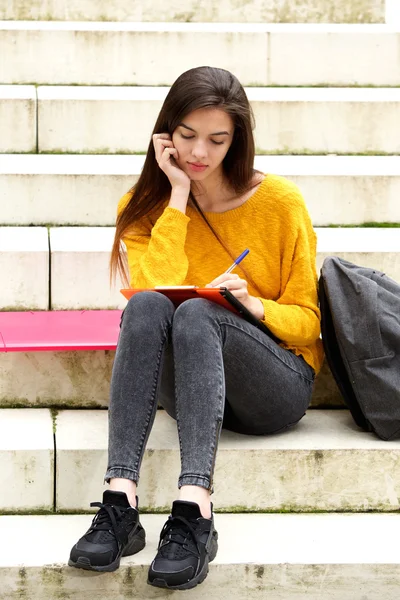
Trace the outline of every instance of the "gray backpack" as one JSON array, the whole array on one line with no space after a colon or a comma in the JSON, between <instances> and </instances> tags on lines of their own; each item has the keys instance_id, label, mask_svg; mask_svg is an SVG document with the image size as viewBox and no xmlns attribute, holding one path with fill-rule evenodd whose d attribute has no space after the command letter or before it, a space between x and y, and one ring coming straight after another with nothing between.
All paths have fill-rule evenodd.
<instances>
[{"instance_id":1,"label":"gray backpack","mask_svg":"<svg viewBox=\"0 0 400 600\"><path fill-rule=\"evenodd\" d=\"M400 285L383 273L369 268L361 267L336 257L329 257L324 260L319 281L319 297L322 318L321 322L322 338L327 361L341 393L358 426L368 431L372 431L383 440L390 440L400 436Z\"/></svg>"}]
</instances>

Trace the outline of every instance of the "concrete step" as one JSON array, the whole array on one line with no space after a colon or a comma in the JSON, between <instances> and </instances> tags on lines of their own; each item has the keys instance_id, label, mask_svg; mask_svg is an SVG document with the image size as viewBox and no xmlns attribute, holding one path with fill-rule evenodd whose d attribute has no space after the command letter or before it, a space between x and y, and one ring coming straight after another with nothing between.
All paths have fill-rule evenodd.
<instances>
[{"instance_id":1,"label":"concrete step","mask_svg":"<svg viewBox=\"0 0 400 600\"><path fill-rule=\"evenodd\" d=\"M82 351L80 352L18 352L0 353L0 407L26 407L103 408L109 405L109 390L115 351ZM325 362L315 382L312 400L312 407L343 407L343 400L330 371L328 366Z\"/></svg>"},{"instance_id":2,"label":"concrete step","mask_svg":"<svg viewBox=\"0 0 400 600\"><path fill-rule=\"evenodd\" d=\"M394 511L400 509L400 441L384 442L373 434L360 431L347 410L309 410L299 424L284 433L267 436L244 436L223 430L216 463L214 504L216 511L231 512L335 512ZM54 426L49 409L0 409L1 427L0 465L10 483L0 498L0 512L28 512L53 509L53 490L57 512L94 512L89 503L101 499L105 487L103 480L107 466L108 412L104 410L62 410L57 413ZM180 467L180 455L176 423L163 411L158 411L144 457L138 491L142 510L146 512L167 512L177 492L177 484ZM55 430L55 456L53 445L53 426Z\"/></svg>"},{"instance_id":3,"label":"concrete step","mask_svg":"<svg viewBox=\"0 0 400 600\"><path fill-rule=\"evenodd\" d=\"M117 201L136 181L144 163L144 155L113 156L105 155L2 155L0 163L0 223L10 225L41 225L50 223L56 225L115 225ZM314 225L325 226L332 224L358 224L368 222L387 222L400 223L400 157L364 156L256 156L255 167L265 173L270 172L285 176L298 184L306 200Z\"/></svg>"},{"instance_id":4,"label":"concrete step","mask_svg":"<svg viewBox=\"0 0 400 600\"><path fill-rule=\"evenodd\" d=\"M114 236L114 227L61 227L50 229L51 267L51 308L56 310L124 308L126 301L120 293L121 282L118 278L115 287L109 287L109 256ZM48 309L50 301L49 276L49 251L46 227L0 227L0 274L9 284L0 288L0 306L1 310ZM384 271L392 278L400 281L400 237L397 228L315 228L318 237L317 256L317 273L327 256L336 255L352 262Z\"/></svg>"},{"instance_id":5,"label":"concrete step","mask_svg":"<svg viewBox=\"0 0 400 600\"><path fill-rule=\"evenodd\" d=\"M0 310L46 310L49 306L49 247L48 230L43 227L0 227L0 277L2 283L0 287Z\"/></svg>"},{"instance_id":6,"label":"concrete step","mask_svg":"<svg viewBox=\"0 0 400 600\"><path fill-rule=\"evenodd\" d=\"M0 6L0 19L11 20L90 21L132 21L195 22L302 23L383 23L385 19L385 0L362 0L356 4L350 3L345 0L339 0L333 4L325 0L295 0L288 5L278 0L266 3L262 0L257 0L249 4L240 4L232 0L221 2L210 0L199 4L192 0L188 0L183 10L179 0L173 0L167 3L157 0L146 3L127 3L122 0L114 0L106 2L97 0L88 0L83 4L77 0L63 0L51 1L31 0L28 5L22 0L10 0L5 4Z\"/></svg>"},{"instance_id":7,"label":"concrete step","mask_svg":"<svg viewBox=\"0 0 400 600\"><path fill-rule=\"evenodd\" d=\"M190 599L197 600L207 597L211 600L261 600L265 598L272 600L321 600L321 597L331 600L398 600L399 552L393 540L399 529L398 515L362 515L216 515L215 522L219 535L219 550L215 561L210 564L210 572L204 583L190 591ZM147 534L147 547L135 556L121 559L120 570L104 575L77 570L67 566L70 549L90 526L91 518L87 515L69 516L0 516L3 542L0 547L0 572L2 576L1 600L20 598L39 600L60 598L86 600L125 600L132 597L138 600L182 598L179 592L154 588L146 584L148 568L156 553L159 535L167 515L143 515L141 519ZM16 531L20 531L24 540L23 544L15 543Z\"/></svg>"},{"instance_id":8,"label":"concrete step","mask_svg":"<svg viewBox=\"0 0 400 600\"><path fill-rule=\"evenodd\" d=\"M400 89L384 88L377 89L341 88L247 88L246 92L254 110L256 121L255 137L257 153L280 154L324 154L328 153L349 154L400 154ZM49 86L38 88L38 152L63 153L92 153L105 154L142 153L146 152L157 115L168 92L169 87L110 87Z\"/></svg>"},{"instance_id":9,"label":"concrete step","mask_svg":"<svg viewBox=\"0 0 400 600\"><path fill-rule=\"evenodd\" d=\"M45 510L52 511L54 506L54 454L53 423L50 411L45 409L24 409L18 410L0 409L0 466L4 484L0 496L0 512L10 512L14 513ZM5 590L1 589L0 594Z\"/></svg>"},{"instance_id":10,"label":"concrete step","mask_svg":"<svg viewBox=\"0 0 400 600\"><path fill-rule=\"evenodd\" d=\"M64 309L79 308L92 303L94 308L122 308L126 307L126 302L119 290L123 287L119 276L114 287L110 287L109 276L109 259L115 232L114 227L73 228L62 227L50 229L51 265L50 275L51 287L52 309L64 305ZM92 277L95 272L97 277Z\"/></svg>"},{"instance_id":11,"label":"concrete step","mask_svg":"<svg viewBox=\"0 0 400 600\"><path fill-rule=\"evenodd\" d=\"M71 228L62 227L50 229L51 261L51 277L52 309L109 308L124 308L126 301L119 292L120 286L118 280L115 287L110 289L108 272L109 256L114 234L114 227ZM395 279L400 281L400 237L398 228L315 228L318 237L317 256L317 271L319 271L325 257L332 255L339 256L354 263L382 270ZM93 280L93 272L97 273Z\"/></svg>"},{"instance_id":12,"label":"concrete step","mask_svg":"<svg viewBox=\"0 0 400 600\"><path fill-rule=\"evenodd\" d=\"M0 64L0 81L7 83L126 85L170 85L184 71L195 66L206 65L218 66L233 71L244 85L360 85L393 86L400 85L400 58L397 51L400 33L400 28L395 25L280 24L260 23L183 23L176 22L132 23L103 23L27 21L1 21L0 26L0 44L8 58Z\"/></svg>"},{"instance_id":13,"label":"concrete step","mask_svg":"<svg viewBox=\"0 0 400 600\"><path fill-rule=\"evenodd\" d=\"M35 86L22 85L16 86L0 85L0 153L13 152L36 152L37 132L37 113L36 90Z\"/></svg>"},{"instance_id":14,"label":"concrete step","mask_svg":"<svg viewBox=\"0 0 400 600\"><path fill-rule=\"evenodd\" d=\"M213 499L216 509L230 512L283 511L391 511L400 509L400 441L384 442L372 434L363 432L356 426L347 410L310 410L297 426L283 434L267 436L245 436L224 431L220 442L215 473L215 492ZM58 511L90 511L90 502L100 498L104 488L103 479L107 464L107 447L108 415L107 411L77 411L59 411L56 426L57 468L56 473L56 505ZM139 493L141 505L147 511L168 511L175 496L180 466L180 457L176 423L163 410L157 414L142 466Z\"/></svg>"}]
</instances>

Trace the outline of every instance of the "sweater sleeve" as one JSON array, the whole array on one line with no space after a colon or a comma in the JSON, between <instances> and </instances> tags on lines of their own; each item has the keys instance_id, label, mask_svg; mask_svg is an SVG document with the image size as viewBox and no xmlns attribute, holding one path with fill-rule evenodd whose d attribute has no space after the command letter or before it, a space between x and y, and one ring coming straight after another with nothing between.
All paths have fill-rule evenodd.
<instances>
[{"instance_id":1,"label":"sweater sleeve","mask_svg":"<svg viewBox=\"0 0 400 600\"><path fill-rule=\"evenodd\" d=\"M123 237L123 241L126 246L130 277L130 286L134 288L152 288L158 285L182 285L186 277L188 269L188 261L185 251L185 244L188 224L191 219L176 208L166 207L153 227L148 219L143 220L134 226L134 231Z\"/></svg>"},{"instance_id":2,"label":"sweater sleeve","mask_svg":"<svg viewBox=\"0 0 400 600\"><path fill-rule=\"evenodd\" d=\"M305 346L312 344L320 335L320 311L318 305L318 284L315 264L316 260L316 235L307 214L298 234L292 263L287 281L281 295L276 301L260 298L264 307L264 316L263 321L269 328L281 341L290 345Z\"/></svg>"}]
</instances>

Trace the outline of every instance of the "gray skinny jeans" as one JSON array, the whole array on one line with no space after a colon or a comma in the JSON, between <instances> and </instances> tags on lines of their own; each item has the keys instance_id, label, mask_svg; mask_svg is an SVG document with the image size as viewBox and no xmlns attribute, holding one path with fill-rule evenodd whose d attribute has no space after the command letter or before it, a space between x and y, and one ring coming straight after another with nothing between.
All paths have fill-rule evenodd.
<instances>
[{"instance_id":1,"label":"gray skinny jeans","mask_svg":"<svg viewBox=\"0 0 400 600\"><path fill-rule=\"evenodd\" d=\"M253 435L262 435L282 431L295 424L303 417L310 402L314 379L314 371L302 358L282 348L256 327L223 307L204 299L189 299L176 308L166 296L156 292L140 292L130 299L121 317L121 327L112 374L109 411L109 463L104 479L109 482L110 478L126 478L138 482L140 468L145 448L154 420L158 403L177 421L182 469L177 486L198 485L211 490L218 443L222 426L236 432Z\"/></svg>"}]
</instances>

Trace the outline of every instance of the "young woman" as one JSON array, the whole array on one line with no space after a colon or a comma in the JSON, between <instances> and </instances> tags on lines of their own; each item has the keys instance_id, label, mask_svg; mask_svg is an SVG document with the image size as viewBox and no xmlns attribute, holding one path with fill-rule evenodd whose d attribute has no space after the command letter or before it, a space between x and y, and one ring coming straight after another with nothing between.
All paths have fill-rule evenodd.
<instances>
[{"instance_id":1,"label":"young woman","mask_svg":"<svg viewBox=\"0 0 400 600\"><path fill-rule=\"evenodd\" d=\"M300 421L309 404L315 375L321 367L320 314L317 300L316 237L303 199L297 187L286 179L254 170L253 116L245 91L235 76L223 69L200 67L183 73L170 89L155 126L142 173L133 189L120 200L111 264L112 276L118 269L127 276L121 242L126 245L130 287L150 289L160 285L191 285L225 287L277 337L279 344L248 321L221 306L203 298L187 300L177 307L161 292L143 291L131 297L124 311L112 375L109 414L109 461L105 479L111 487L103 493L103 502L91 504L100 508L87 532L71 550L69 565L99 571L113 571L119 567L120 557L134 554L145 546L145 534L139 520L136 490L142 458L159 403L177 421L182 468L178 484L179 494L161 534L157 555L149 568L148 583L173 589L188 589L203 581L217 552L217 539L210 496L213 490L213 475L221 427L252 436L280 432ZM250 252L233 274L224 272L246 247Z\"/></svg>"}]
</instances>

